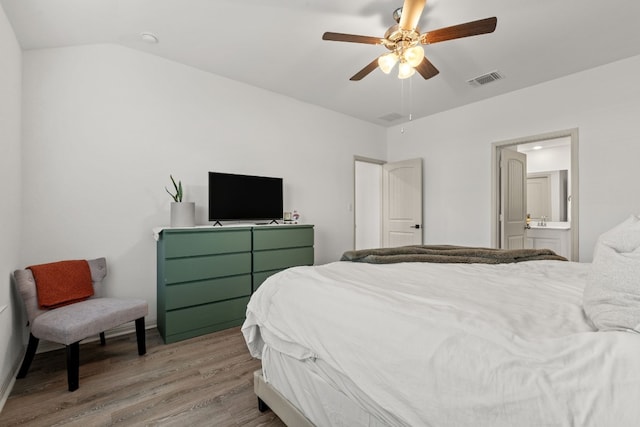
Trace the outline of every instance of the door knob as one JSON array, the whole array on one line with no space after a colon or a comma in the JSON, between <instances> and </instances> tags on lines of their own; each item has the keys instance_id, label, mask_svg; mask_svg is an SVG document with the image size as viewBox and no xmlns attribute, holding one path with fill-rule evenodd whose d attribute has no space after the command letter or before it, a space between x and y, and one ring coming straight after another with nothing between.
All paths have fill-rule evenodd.
<instances>
[{"instance_id":1,"label":"door knob","mask_svg":"<svg viewBox=\"0 0 640 427\"><path fill-rule=\"evenodd\" d=\"M410 228L419 229L420 229L420 225L418 224L414 224L416 225L410 226Z\"/></svg>"}]
</instances>

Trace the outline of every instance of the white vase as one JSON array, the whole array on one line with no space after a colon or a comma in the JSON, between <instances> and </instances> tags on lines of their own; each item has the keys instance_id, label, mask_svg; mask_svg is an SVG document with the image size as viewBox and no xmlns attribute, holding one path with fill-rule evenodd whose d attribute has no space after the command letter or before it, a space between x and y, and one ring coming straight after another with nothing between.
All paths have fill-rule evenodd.
<instances>
[{"instance_id":1,"label":"white vase","mask_svg":"<svg viewBox=\"0 0 640 427\"><path fill-rule=\"evenodd\" d=\"M170 221L170 227L191 227L195 226L195 202L171 202Z\"/></svg>"}]
</instances>

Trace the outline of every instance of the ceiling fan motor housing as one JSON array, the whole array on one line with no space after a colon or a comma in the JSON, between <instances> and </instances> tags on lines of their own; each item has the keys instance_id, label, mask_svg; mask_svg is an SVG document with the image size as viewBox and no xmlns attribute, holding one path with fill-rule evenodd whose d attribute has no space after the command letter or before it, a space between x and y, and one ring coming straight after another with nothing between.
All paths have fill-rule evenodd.
<instances>
[{"instance_id":1,"label":"ceiling fan motor housing","mask_svg":"<svg viewBox=\"0 0 640 427\"><path fill-rule=\"evenodd\" d=\"M388 49L392 51L402 51L417 45L420 43L420 31L417 27L411 30L404 30L399 27L399 25L394 25L387 30L381 43Z\"/></svg>"}]
</instances>

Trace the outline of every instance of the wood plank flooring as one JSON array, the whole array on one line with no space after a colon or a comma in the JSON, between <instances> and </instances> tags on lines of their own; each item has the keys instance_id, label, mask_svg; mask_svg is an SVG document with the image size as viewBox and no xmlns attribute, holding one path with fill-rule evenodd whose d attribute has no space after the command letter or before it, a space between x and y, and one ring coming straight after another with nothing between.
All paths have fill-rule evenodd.
<instances>
[{"instance_id":1,"label":"wood plank flooring","mask_svg":"<svg viewBox=\"0 0 640 427\"><path fill-rule=\"evenodd\" d=\"M156 329L147 331L147 355L138 357L135 334L109 338L104 348L97 341L80 345L80 388L74 392L67 391L64 349L37 354L26 378L17 380L0 416L0 426L109 426L113 425L176 426L219 426L223 427L250 426L281 427L285 425L270 411L261 414L257 408L257 399L253 392L253 372L260 368L260 361L250 357L239 327L167 345L163 343Z\"/></svg>"}]
</instances>

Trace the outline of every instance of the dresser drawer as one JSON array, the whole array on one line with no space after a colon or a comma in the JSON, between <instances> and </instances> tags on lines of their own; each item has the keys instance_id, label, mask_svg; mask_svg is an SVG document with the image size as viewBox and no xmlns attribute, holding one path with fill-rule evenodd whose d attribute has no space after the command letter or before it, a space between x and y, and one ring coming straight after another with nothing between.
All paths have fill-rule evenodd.
<instances>
[{"instance_id":1,"label":"dresser drawer","mask_svg":"<svg viewBox=\"0 0 640 427\"><path fill-rule=\"evenodd\" d=\"M252 277L249 273L244 275L235 276L184 283L170 285L166 287L165 296L165 308L169 310L225 300L251 295L252 285Z\"/></svg>"},{"instance_id":2,"label":"dresser drawer","mask_svg":"<svg viewBox=\"0 0 640 427\"><path fill-rule=\"evenodd\" d=\"M286 228L288 227L255 228L253 232L253 250L288 248L310 246L314 246L314 232L313 227L297 226Z\"/></svg>"},{"instance_id":3,"label":"dresser drawer","mask_svg":"<svg viewBox=\"0 0 640 427\"><path fill-rule=\"evenodd\" d=\"M253 274L252 283L252 289L254 293L266 279L282 270L278 269L280 270L272 270L260 272L257 272Z\"/></svg>"},{"instance_id":4,"label":"dresser drawer","mask_svg":"<svg viewBox=\"0 0 640 427\"><path fill-rule=\"evenodd\" d=\"M289 267L301 265L312 265L314 261L314 247L302 247L300 248L278 249L277 250L259 251L254 252L253 261L253 272L284 269Z\"/></svg>"},{"instance_id":5,"label":"dresser drawer","mask_svg":"<svg viewBox=\"0 0 640 427\"><path fill-rule=\"evenodd\" d=\"M222 230L216 229L201 231L164 230L163 243L165 247L164 258L171 258L219 254L251 251L251 229L242 229Z\"/></svg>"},{"instance_id":6,"label":"dresser drawer","mask_svg":"<svg viewBox=\"0 0 640 427\"><path fill-rule=\"evenodd\" d=\"M164 283L166 284L195 281L200 280L251 273L251 252L240 253L206 256L191 258L178 258L165 260Z\"/></svg>"},{"instance_id":7,"label":"dresser drawer","mask_svg":"<svg viewBox=\"0 0 640 427\"><path fill-rule=\"evenodd\" d=\"M216 325L229 323L236 320L241 322L244 318L249 297L244 297L236 299L202 305L188 308L169 311L166 314L166 335L182 334L188 331L202 330L204 328L210 328L210 330L215 330Z\"/></svg>"}]
</instances>

